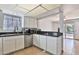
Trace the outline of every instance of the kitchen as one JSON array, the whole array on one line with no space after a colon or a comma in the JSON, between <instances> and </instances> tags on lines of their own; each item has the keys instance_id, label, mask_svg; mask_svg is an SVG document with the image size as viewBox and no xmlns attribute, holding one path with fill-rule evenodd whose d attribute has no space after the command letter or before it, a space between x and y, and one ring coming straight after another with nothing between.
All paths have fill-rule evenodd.
<instances>
[{"instance_id":1,"label":"kitchen","mask_svg":"<svg viewBox=\"0 0 79 59\"><path fill-rule=\"evenodd\" d=\"M3 4L1 5L0 6L0 10L1 8L0 13L0 55L19 55L19 53L16 53L23 50L26 50L20 55L24 54L22 55L29 55L28 51L32 51L30 53L30 55L42 55L42 54L39 53L44 53L43 55L59 55L63 54L63 23L64 21L62 9L62 5L56 4L37 4L39 5L35 4L17 4L19 5L15 4L11 5L7 4ZM35 48L41 51L42 52L36 53L32 53L35 51L31 48ZM59 27L54 27L56 26L52 23L54 22L54 24L57 20L59 25L57 26ZM51 19L53 18L53 20L55 19L55 21L52 21ZM29 48L31 49L27 51L28 48ZM10 7L7 7L8 6Z\"/></svg>"}]
</instances>

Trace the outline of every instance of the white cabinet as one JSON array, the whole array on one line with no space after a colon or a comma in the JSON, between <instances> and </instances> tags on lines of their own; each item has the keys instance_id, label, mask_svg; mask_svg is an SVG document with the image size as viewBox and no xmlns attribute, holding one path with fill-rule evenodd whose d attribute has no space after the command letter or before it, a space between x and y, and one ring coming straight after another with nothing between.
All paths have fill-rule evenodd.
<instances>
[{"instance_id":1,"label":"white cabinet","mask_svg":"<svg viewBox=\"0 0 79 59\"><path fill-rule=\"evenodd\" d=\"M38 46L36 47L40 47L40 39L39 35L35 34L33 36L33 45Z\"/></svg>"},{"instance_id":2,"label":"white cabinet","mask_svg":"<svg viewBox=\"0 0 79 59\"><path fill-rule=\"evenodd\" d=\"M14 36L10 36L12 37L4 37L3 40L3 54L5 54L15 51L15 41Z\"/></svg>"},{"instance_id":3,"label":"white cabinet","mask_svg":"<svg viewBox=\"0 0 79 59\"><path fill-rule=\"evenodd\" d=\"M63 48L62 45L62 41L63 37L62 36L56 37L50 36L40 35L34 34L33 37L33 45L34 45L40 48L53 54L59 55L59 53L60 55Z\"/></svg>"},{"instance_id":4,"label":"white cabinet","mask_svg":"<svg viewBox=\"0 0 79 59\"><path fill-rule=\"evenodd\" d=\"M57 54L57 37L55 37L47 36L47 51L53 54Z\"/></svg>"},{"instance_id":5,"label":"white cabinet","mask_svg":"<svg viewBox=\"0 0 79 59\"><path fill-rule=\"evenodd\" d=\"M40 35L40 48L41 48L45 50L46 50L46 36L42 35Z\"/></svg>"},{"instance_id":6,"label":"white cabinet","mask_svg":"<svg viewBox=\"0 0 79 59\"><path fill-rule=\"evenodd\" d=\"M24 27L31 28L37 28L37 20L34 18L25 16L24 19Z\"/></svg>"},{"instance_id":7,"label":"white cabinet","mask_svg":"<svg viewBox=\"0 0 79 59\"><path fill-rule=\"evenodd\" d=\"M37 28L37 20L35 19L30 19L30 28Z\"/></svg>"},{"instance_id":8,"label":"white cabinet","mask_svg":"<svg viewBox=\"0 0 79 59\"><path fill-rule=\"evenodd\" d=\"M25 15L24 20L24 27L25 27L29 28L30 26L30 21L29 17L26 17Z\"/></svg>"},{"instance_id":9,"label":"white cabinet","mask_svg":"<svg viewBox=\"0 0 79 59\"><path fill-rule=\"evenodd\" d=\"M30 27L30 28L34 28L34 19L29 19Z\"/></svg>"},{"instance_id":10,"label":"white cabinet","mask_svg":"<svg viewBox=\"0 0 79 59\"><path fill-rule=\"evenodd\" d=\"M2 53L2 38L0 38L0 56Z\"/></svg>"},{"instance_id":11,"label":"white cabinet","mask_svg":"<svg viewBox=\"0 0 79 59\"><path fill-rule=\"evenodd\" d=\"M33 37L33 45L34 45L42 49L46 50L46 36L42 35L34 34Z\"/></svg>"},{"instance_id":12,"label":"white cabinet","mask_svg":"<svg viewBox=\"0 0 79 59\"><path fill-rule=\"evenodd\" d=\"M24 47L24 35L19 35L21 36L14 36L15 42L15 49L17 50L25 48Z\"/></svg>"},{"instance_id":13,"label":"white cabinet","mask_svg":"<svg viewBox=\"0 0 79 59\"><path fill-rule=\"evenodd\" d=\"M3 37L3 54L7 54L15 51L20 49L24 48L24 36L22 35L18 36L15 36Z\"/></svg>"},{"instance_id":14,"label":"white cabinet","mask_svg":"<svg viewBox=\"0 0 79 59\"><path fill-rule=\"evenodd\" d=\"M49 36L47 38L47 51L53 54L60 55L62 51L63 47L62 48L63 45L63 41L62 43L63 37L61 36L57 37L53 37Z\"/></svg>"},{"instance_id":15,"label":"white cabinet","mask_svg":"<svg viewBox=\"0 0 79 59\"><path fill-rule=\"evenodd\" d=\"M58 37L57 43L58 41L57 48L57 54L61 54L63 49L63 36L59 36L61 37Z\"/></svg>"}]
</instances>

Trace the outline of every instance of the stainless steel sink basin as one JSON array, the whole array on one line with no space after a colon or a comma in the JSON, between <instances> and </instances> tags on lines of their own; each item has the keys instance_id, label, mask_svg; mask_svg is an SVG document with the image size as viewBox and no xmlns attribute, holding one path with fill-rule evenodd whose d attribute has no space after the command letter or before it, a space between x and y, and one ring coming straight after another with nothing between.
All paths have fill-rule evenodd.
<instances>
[{"instance_id":1,"label":"stainless steel sink basin","mask_svg":"<svg viewBox=\"0 0 79 59\"><path fill-rule=\"evenodd\" d=\"M57 33L53 33L53 35L57 36Z\"/></svg>"}]
</instances>

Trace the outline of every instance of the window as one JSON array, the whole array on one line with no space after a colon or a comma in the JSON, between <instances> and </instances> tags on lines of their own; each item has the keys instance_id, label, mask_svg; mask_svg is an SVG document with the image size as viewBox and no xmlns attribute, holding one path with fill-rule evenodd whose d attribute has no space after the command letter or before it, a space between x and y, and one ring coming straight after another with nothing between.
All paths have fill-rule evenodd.
<instances>
[{"instance_id":1,"label":"window","mask_svg":"<svg viewBox=\"0 0 79 59\"><path fill-rule=\"evenodd\" d=\"M22 28L22 22L21 24L22 20L21 22L21 17L10 15L4 14L4 26L3 27L4 31L7 31L11 32L16 31L20 31Z\"/></svg>"},{"instance_id":2,"label":"window","mask_svg":"<svg viewBox=\"0 0 79 59\"><path fill-rule=\"evenodd\" d=\"M73 31L74 28L72 24L66 24L66 33L71 34L73 34L74 30Z\"/></svg>"}]
</instances>

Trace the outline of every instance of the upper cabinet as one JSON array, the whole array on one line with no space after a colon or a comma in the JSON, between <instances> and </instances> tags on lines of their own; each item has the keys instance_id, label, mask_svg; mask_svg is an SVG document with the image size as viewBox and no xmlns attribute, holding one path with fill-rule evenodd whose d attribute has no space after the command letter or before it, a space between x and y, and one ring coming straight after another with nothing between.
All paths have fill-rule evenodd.
<instances>
[{"instance_id":1,"label":"upper cabinet","mask_svg":"<svg viewBox=\"0 0 79 59\"><path fill-rule=\"evenodd\" d=\"M3 13L1 9L0 11L0 32L4 31L3 30Z\"/></svg>"},{"instance_id":2,"label":"upper cabinet","mask_svg":"<svg viewBox=\"0 0 79 59\"><path fill-rule=\"evenodd\" d=\"M28 17L24 17L24 27L28 27L27 28L30 26L30 22Z\"/></svg>"},{"instance_id":3,"label":"upper cabinet","mask_svg":"<svg viewBox=\"0 0 79 59\"><path fill-rule=\"evenodd\" d=\"M34 18L25 16L24 19L24 27L29 28L37 28L37 20Z\"/></svg>"}]
</instances>

